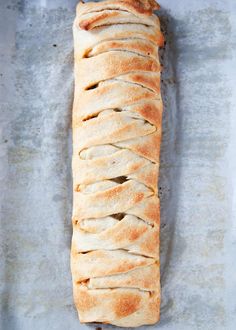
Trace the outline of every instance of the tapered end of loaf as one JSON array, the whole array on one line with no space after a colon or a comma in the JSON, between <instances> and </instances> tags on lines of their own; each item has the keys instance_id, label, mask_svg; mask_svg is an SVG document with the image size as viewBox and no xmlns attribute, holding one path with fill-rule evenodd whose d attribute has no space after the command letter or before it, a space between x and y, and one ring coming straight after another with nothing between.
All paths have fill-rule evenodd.
<instances>
[{"instance_id":1,"label":"tapered end of loaf","mask_svg":"<svg viewBox=\"0 0 236 330\"><path fill-rule=\"evenodd\" d=\"M80 1L77 7L77 15L80 16L85 14L89 14L91 9L93 13L99 13L99 19L101 19L101 16L106 17L114 14L106 12L105 11L119 10L126 11L131 14L145 15L148 16L152 15L154 10L160 9L160 5L154 0L117 0L119 1L111 0L107 0L100 2L93 2L85 3L82 1ZM90 30L91 22L92 18L94 24L94 16L90 19L85 20L80 24L80 28L86 30Z\"/></svg>"}]
</instances>

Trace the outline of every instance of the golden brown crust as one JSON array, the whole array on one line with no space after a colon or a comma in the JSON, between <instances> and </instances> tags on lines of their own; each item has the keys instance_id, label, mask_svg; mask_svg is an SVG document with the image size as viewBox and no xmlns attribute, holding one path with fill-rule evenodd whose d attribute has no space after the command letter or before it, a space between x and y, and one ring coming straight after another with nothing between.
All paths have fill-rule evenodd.
<instances>
[{"instance_id":1,"label":"golden brown crust","mask_svg":"<svg viewBox=\"0 0 236 330\"><path fill-rule=\"evenodd\" d=\"M101 289L97 290L92 289L88 289L86 285L74 285L74 297L76 306L79 312L81 322L93 322L94 318L100 319L99 323L111 323L118 326L125 327L129 327L131 323L133 327L137 327L144 323L145 324L154 324L159 318L159 314L160 294L156 291L150 292L137 289L127 288ZM142 313L139 313L141 309Z\"/></svg>"},{"instance_id":2,"label":"golden brown crust","mask_svg":"<svg viewBox=\"0 0 236 330\"><path fill-rule=\"evenodd\" d=\"M154 0L121 0L117 1L113 0L106 0L102 2L92 3L85 3L81 1L79 3L77 7L77 15L79 16L90 13L91 12L99 12L100 10L111 9L115 9L126 10L130 12L132 15L132 13L148 15L152 15L153 10L158 10L160 7L158 3ZM85 29L87 28L82 26L84 25L80 26L80 28Z\"/></svg>"},{"instance_id":3,"label":"golden brown crust","mask_svg":"<svg viewBox=\"0 0 236 330\"><path fill-rule=\"evenodd\" d=\"M120 287L139 288L140 290L149 291L151 292L155 290L159 287L160 278L159 267L159 263L155 263L141 267L135 268L127 272L119 274L115 274L107 276L102 276L94 278L90 278L90 279L87 283L87 287L91 289L95 289L114 288Z\"/></svg>"},{"instance_id":4,"label":"golden brown crust","mask_svg":"<svg viewBox=\"0 0 236 330\"><path fill-rule=\"evenodd\" d=\"M145 57L131 53L122 51L112 51L111 51L100 54L94 57L87 58L80 61L80 65L77 67L76 74L77 77L84 76L83 82L79 78L76 87L77 89L88 90L98 83L114 78L119 78L120 80L143 84L144 79L148 80L150 85L151 79L155 84L154 78L156 78L156 75L150 75L150 71L153 72L160 72L160 67L159 63L155 60L149 57ZM147 75L143 77L138 73L131 79L123 79L125 74L130 72L134 74L135 71L148 72L149 76ZM103 69L102 72L96 70L97 66L101 65ZM89 75L85 74L91 70L91 74ZM157 92L161 92L158 89ZM157 77L160 75L158 73Z\"/></svg>"},{"instance_id":5,"label":"golden brown crust","mask_svg":"<svg viewBox=\"0 0 236 330\"><path fill-rule=\"evenodd\" d=\"M99 43L90 50L86 55L86 57L91 57L112 50L120 50L125 49L128 51L134 52L141 55L154 57L155 61L157 59L158 51L157 47L152 43L141 39L137 44L137 40L133 39L129 40L121 39L122 40L117 39L119 40L107 40Z\"/></svg>"},{"instance_id":6,"label":"golden brown crust","mask_svg":"<svg viewBox=\"0 0 236 330\"><path fill-rule=\"evenodd\" d=\"M135 255L124 250L96 250L85 253L72 253L73 259L72 257L71 266L73 270L73 277L77 283L85 280L98 277L126 273L137 268L148 266L155 263L155 260L152 258L141 256ZM75 249L78 247L74 239L72 245ZM98 262L102 266L98 268Z\"/></svg>"},{"instance_id":7,"label":"golden brown crust","mask_svg":"<svg viewBox=\"0 0 236 330\"><path fill-rule=\"evenodd\" d=\"M163 43L159 20L152 12L159 7L155 0L106 0L98 2L79 3L73 29L75 50L75 91L73 109L73 158L72 162L73 178L73 234L71 252L71 264L74 298L81 322L93 322L108 323L123 327L133 327L158 322L160 307L160 277L159 252L160 211L157 186L161 135L162 105L160 90L160 74L161 68L158 56L158 49Z\"/></svg>"},{"instance_id":8,"label":"golden brown crust","mask_svg":"<svg viewBox=\"0 0 236 330\"><path fill-rule=\"evenodd\" d=\"M118 319L123 318L134 313L135 312L140 308L140 303L141 299L140 295L136 294L124 293L116 302L114 307L114 311L116 316Z\"/></svg>"}]
</instances>

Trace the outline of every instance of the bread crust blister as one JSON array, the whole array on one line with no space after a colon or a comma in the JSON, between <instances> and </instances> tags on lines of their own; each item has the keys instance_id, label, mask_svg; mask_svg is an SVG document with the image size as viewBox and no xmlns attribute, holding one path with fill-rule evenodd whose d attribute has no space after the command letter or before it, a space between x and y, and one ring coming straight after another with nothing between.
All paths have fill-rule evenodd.
<instances>
[{"instance_id":1,"label":"bread crust blister","mask_svg":"<svg viewBox=\"0 0 236 330\"><path fill-rule=\"evenodd\" d=\"M73 28L75 56L75 89L73 109L73 158L72 162L73 176L73 232L71 254L71 264L74 298L81 323L94 322L107 323L123 327L134 327L155 323L159 320L160 302L159 234L160 224L159 200L157 196L157 187L161 133L162 103L160 91L160 73L161 69L157 50L164 44L158 17L153 14L153 10L160 8L154 0L106 0L101 2L79 3Z\"/></svg>"}]
</instances>

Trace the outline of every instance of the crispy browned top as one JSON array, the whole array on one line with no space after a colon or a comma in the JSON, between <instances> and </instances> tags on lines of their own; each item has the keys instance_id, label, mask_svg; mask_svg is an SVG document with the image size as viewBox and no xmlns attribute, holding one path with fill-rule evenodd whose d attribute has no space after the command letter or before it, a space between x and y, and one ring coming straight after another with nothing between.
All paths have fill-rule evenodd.
<instances>
[{"instance_id":1,"label":"crispy browned top","mask_svg":"<svg viewBox=\"0 0 236 330\"><path fill-rule=\"evenodd\" d=\"M106 8L110 8L120 6L120 8L129 10L132 12L134 11L141 14L150 15L152 14L154 10L158 10L160 7L158 3L154 0L106 0L102 2L102 6ZM101 3L85 3L82 1L80 1L78 11L78 13L85 13L87 9L87 8L92 9L95 11L101 8ZM88 7L86 8L82 8L86 6Z\"/></svg>"}]
</instances>

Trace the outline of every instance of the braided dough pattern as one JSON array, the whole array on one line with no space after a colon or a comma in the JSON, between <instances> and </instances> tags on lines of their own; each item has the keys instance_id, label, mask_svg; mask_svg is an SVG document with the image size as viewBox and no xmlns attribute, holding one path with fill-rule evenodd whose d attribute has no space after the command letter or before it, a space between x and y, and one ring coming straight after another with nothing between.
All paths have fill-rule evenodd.
<instances>
[{"instance_id":1,"label":"braided dough pattern","mask_svg":"<svg viewBox=\"0 0 236 330\"><path fill-rule=\"evenodd\" d=\"M159 269L159 200L157 196L157 186L161 132L162 103L160 92L160 65L158 57L158 49L163 43L159 20L151 11L159 7L153 0L128 0L120 1L107 0L97 3L79 3L73 29L75 50L75 90L73 112L73 232L71 258L74 298L81 322L101 322L126 327L133 327L157 322L159 318L160 298Z\"/></svg>"}]
</instances>

